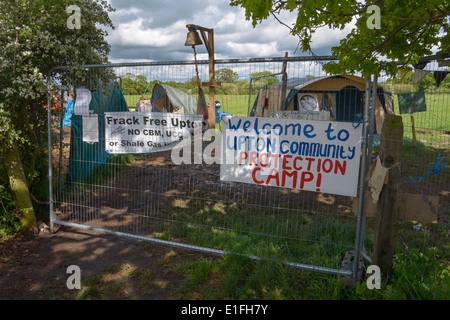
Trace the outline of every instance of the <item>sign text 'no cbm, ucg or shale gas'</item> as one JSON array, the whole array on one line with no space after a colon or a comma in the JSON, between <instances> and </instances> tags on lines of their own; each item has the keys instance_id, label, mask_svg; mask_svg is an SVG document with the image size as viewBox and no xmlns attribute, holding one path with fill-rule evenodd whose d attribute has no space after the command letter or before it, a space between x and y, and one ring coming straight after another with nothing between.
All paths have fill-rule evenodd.
<instances>
[{"instance_id":1,"label":"sign text 'no cbm, ucg or shale gas'","mask_svg":"<svg viewBox=\"0 0 450 320\"><path fill-rule=\"evenodd\" d=\"M201 130L202 126L202 115L184 114L154 112L150 113L138 112L113 112L109 113L105 113L105 144L106 152L116 154L139 153L137 154L151 153L170 150L181 143L184 137L188 136L196 130Z\"/></svg>"}]
</instances>

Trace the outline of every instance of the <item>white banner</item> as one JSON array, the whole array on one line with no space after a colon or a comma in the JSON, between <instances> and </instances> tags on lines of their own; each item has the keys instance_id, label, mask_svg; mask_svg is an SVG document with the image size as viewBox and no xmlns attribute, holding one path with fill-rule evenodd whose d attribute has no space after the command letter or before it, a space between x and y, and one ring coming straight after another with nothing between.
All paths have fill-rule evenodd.
<instances>
[{"instance_id":1,"label":"white banner","mask_svg":"<svg viewBox=\"0 0 450 320\"><path fill-rule=\"evenodd\" d=\"M240 182L297 189L355 197L357 192L360 161L362 124L355 127L350 123L325 121L314 121L268 118L240 117L224 117L223 122L222 143L221 180Z\"/></svg>"},{"instance_id":2,"label":"white banner","mask_svg":"<svg viewBox=\"0 0 450 320\"><path fill-rule=\"evenodd\" d=\"M114 154L141 153L151 153L170 150L186 137L193 133L195 128L201 128L202 124L202 115L170 113L154 112L111 112L105 114L105 144L106 152Z\"/></svg>"}]
</instances>

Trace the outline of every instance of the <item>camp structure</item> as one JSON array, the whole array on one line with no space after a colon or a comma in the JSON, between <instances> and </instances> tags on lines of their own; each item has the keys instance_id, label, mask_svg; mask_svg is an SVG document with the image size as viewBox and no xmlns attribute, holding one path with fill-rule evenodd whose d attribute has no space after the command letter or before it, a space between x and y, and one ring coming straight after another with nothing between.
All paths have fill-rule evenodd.
<instances>
[{"instance_id":1,"label":"camp structure","mask_svg":"<svg viewBox=\"0 0 450 320\"><path fill-rule=\"evenodd\" d=\"M105 150L105 133L104 112L128 112L129 110L125 99L121 91L117 82L111 82L106 90L96 90L92 91L84 88L75 89L75 100L73 112L71 119L70 151L69 158L69 168L67 180L73 182L78 182L84 179L95 169L101 165L106 163L110 155Z\"/></svg>"},{"instance_id":2,"label":"camp structure","mask_svg":"<svg viewBox=\"0 0 450 320\"><path fill-rule=\"evenodd\" d=\"M156 83L152 91L151 104L155 112L169 112L174 113L197 114L197 101L198 100L181 90L164 84Z\"/></svg>"},{"instance_id":3,"label":"camp structure","mask_svg":"<svg viewBox=\"0 0 450 320\"><path fill-rule=\"evenodd\" d=\"M141 98L137 103L135 107L135 112L153 112L153 107L150 99L143 99Z\"/></svg>"},{"instance_id":4,"label":"camp structure","mask_svg":"<svg viewBox=\"0 0 450 320\"><path fill-rule=\"evenodd\" d=\"M282 111L293 111L306 113L328 111L330 120L338 121L351 122L358 121L363 114L365 98L365 86L366 82L365 78L346 74L320 77L289 79L286 88L286 98L282 100L282 88L281 83L263 87L259 92L252 109L248 111L250 116L263 117L271 117L275 113ZM378 85L377 90L375 108L375 132L380 133L385 114L394 114L393 107L393 98L391 94L383 90L382 86Z\"/></svg>"}]
</instances>

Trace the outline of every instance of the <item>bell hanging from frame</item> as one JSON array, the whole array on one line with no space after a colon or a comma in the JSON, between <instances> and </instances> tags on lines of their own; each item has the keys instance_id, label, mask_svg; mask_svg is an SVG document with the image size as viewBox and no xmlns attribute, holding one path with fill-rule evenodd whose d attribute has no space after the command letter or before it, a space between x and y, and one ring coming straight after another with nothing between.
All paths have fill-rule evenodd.
<instances>
[{"instance_id":1,"label":"bell hanging from frame","mask_svg":"<svg viewBox=\"0 0 450 320\"><path fill-rule=\"evenodd\" d=\"M198 34L197 31L189 31L187 35L187 40L186 38L185 46L189 46L198 45L204 44L203 43Z\"/></svg>"}]
</instances>

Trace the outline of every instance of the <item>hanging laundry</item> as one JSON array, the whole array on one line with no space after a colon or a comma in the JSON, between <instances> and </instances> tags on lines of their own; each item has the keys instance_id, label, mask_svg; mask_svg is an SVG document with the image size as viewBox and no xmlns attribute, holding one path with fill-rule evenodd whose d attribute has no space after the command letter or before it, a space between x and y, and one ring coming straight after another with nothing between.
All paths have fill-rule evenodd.
<instances>
[{"instance_id":1,"label":"hanging laundry","mask_svg":"<svg viewBox=\"0 0 450 320\"><path fill-rule=\"evenodd\" d=\"M440 84L443 80L444 80L449 72L447 71L434 71L433 75L437 85L438 88Z\"/></svg>"},{"instance_id":2,"label":"hanging laundry","mask_svg":"<svg viewBox=\"0 0 450 320\"><path fill-rule=\"evenodd\" d=\"M422 63L421 63L413 65L416 70L423 70L428 63L426 62Z\"/></svg>"},{"instance_id":3,"label":"hanging laundry","mask_svg":"<svg viewBox=\"0 0 450 320\"><path fill-rule=\"evenodd\" d=\"M431 71L423 70L417 70L416 68L413 78L413 82L416 84L417 84Z\"/></svg>"},{"instance_id":4,"label":"hanging laundry","mask_svg":"<svg viewBox=\"0 0 450 320\"><path fill-rule=\"evenodd\" d=\"M408 73L410 71L406 69L405 69L400 69L400 84Z\"/></svg>"},{"instance_id":5,"label":"hanging laundry","mask_svg":"<svg viewBox=\"0 0 450 320\"><path fill-rule=\"evenodd\" d=\"M389 169L383 166L379 157L378 156L376 162L375 167L371 168L371 172L368 181L368 186L370 187L371 195L372 193L372 198L374 203L378 201L379 200L379 196L384 185L387 181L388 177L388 173Z\"/></svg>"}]
</instances>

